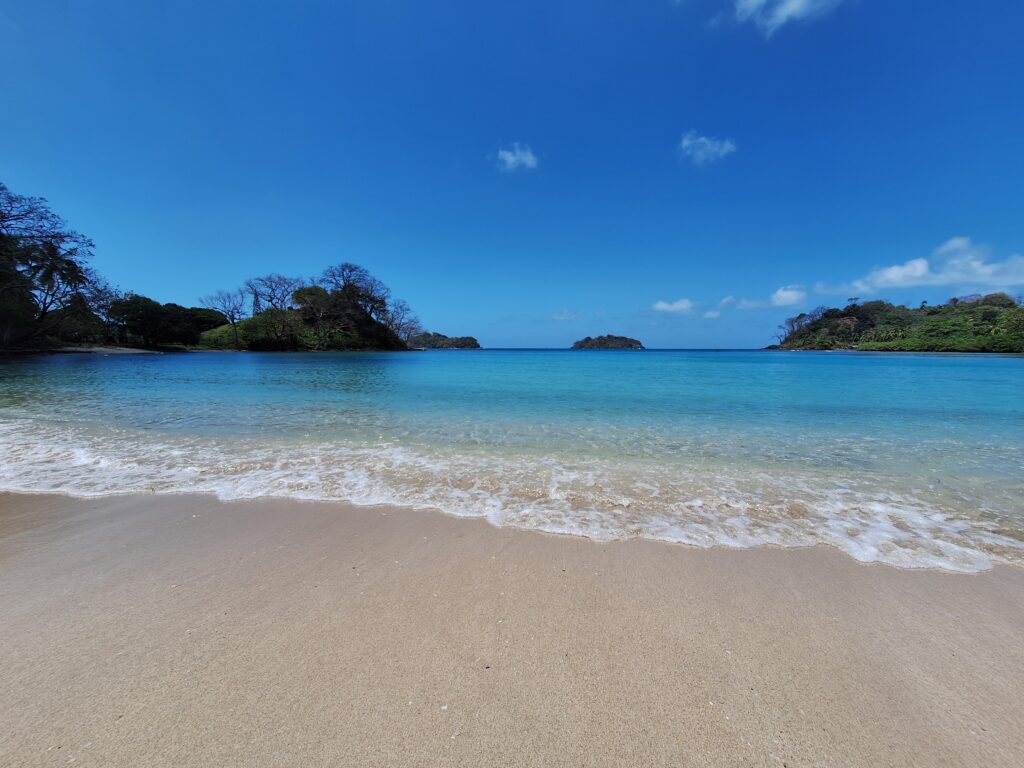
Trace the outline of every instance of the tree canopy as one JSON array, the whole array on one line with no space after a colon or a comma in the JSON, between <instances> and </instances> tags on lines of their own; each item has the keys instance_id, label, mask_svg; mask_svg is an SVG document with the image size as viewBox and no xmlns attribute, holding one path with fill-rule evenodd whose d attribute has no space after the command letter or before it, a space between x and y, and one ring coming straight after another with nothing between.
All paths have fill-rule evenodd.
<instances>
[{"instance_id":1,"label":"tree canopy","mask_svg":"<svg viewBox=\"0 0 1024 768\"><path fill-rule=\"evenodd\" d=\"M44 348L69 344L107 343L149 346L207 346L217 348L277 350L376 349L405 349L410 338L423 331L415 314L405 301L393 298L388 287L362 266L346 261L329 267L312 279L275 274L248 279L236 290L220 290L203 298L201 308L164 303L133 292L122 292L112 287L89 266L94 246L91 240L69 228L43 198L16 195L0 182L0 349Z\"/></svg>"},{"instance_id":2,"label":"tree canopy","mask_svg":"<svg viewBox=\"0 0 1024 768\"><path fill-rule=\"evenodd\" d=\"M200 343L208 347L259 350L316 350L405 349L410 336L420 331L420 324L406 302L392 298L388 288L363 267L349 262L327 267L318 278L306 279L273 274L247 280L238 292L221 291L203 301L224 313L228 323L201 335ZM246 302L250 309L250 317L243 317Z\"/></svg>"},{"instance_id":3,"label":"tree canopy","mask_svg":"<svg viewBox=\"0 0 1024 768\"><path fill-rule=\"evenodd\" d=\"M470 336L460 337L449 337L443 334L423 332L409 338L408 343L411 347L419 349L479 349L480 345L476 338Z\"/></svg>"},{"instance_id":4,"label":"tree canopy","mask_svg":"<svg viewBox=\"0 0 1024 768\"><path fill-rule=\"evenodd\" d=\"M17 195L0 182L0 346L11 347L56 332L64 321L89 309L91 295L87 287L94 277L88 263L92 255L93 242L69 228L63 220L50 210L45 199Z\"/></svg>"}]
</instances>

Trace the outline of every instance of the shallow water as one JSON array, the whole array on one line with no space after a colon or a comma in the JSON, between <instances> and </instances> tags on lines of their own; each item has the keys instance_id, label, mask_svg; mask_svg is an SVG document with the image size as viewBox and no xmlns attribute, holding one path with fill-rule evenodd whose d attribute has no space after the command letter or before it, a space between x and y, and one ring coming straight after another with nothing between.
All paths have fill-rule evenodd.
<instances>
[{"instance_id":1,"label":"shallow water","mask_svg":"<svg viewBox=\"0 0 1024 768\"><path fill-rule=\"evenodd\" d=\"M645 537L705 546L804 545L828 543L863 561L973 571L1001 562L1024 563L1024 356L659 351L599 352L485 350L471 352L258 354L94 355L17 358L0 362L0 490L95 495L135 492L211 492L226 500L269 495L434 507L456 515L485 516L496 524L583 535L602 540Z\"/></svg>"}]
</instances>

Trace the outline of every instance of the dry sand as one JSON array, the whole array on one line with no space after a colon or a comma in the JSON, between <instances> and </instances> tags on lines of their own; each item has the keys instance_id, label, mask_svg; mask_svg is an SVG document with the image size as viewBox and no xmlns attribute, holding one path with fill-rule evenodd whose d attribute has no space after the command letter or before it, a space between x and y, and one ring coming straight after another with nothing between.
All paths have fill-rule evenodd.
<instances>
[{"instance_id":1,"label":"dry sand","mask_svg":"<svg viewBox=\"0 0 1024 768\"><path fill-rule=\"evenodd\" d=\"M1024 766L1024 571L1006 567L970 576L863 566L829 549L710 551L639 541L611 544L511 530L427 512L268 500L225 505L201 496L100 499L0 496L0 765L201 766Z\"/></svg>"}]
</instances>

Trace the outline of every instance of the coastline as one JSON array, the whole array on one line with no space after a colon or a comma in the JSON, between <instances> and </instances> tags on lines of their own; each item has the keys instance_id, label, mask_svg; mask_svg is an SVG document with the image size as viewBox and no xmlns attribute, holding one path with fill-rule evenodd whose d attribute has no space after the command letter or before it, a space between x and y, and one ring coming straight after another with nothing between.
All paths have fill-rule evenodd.
<instances>
[{"instance_id":1,"label":"coastline","mask_svg":"<svg viewBox=\"0 0 1024 768\"><path fill-rule=\"evenodd\" d=\"M508 528L437 512L275 499L223 503L204 495L72 497L0 494L0 657L7 672L0 694L0 764L173 765L247 764L447 765L1019 765L1024 759L1024 650L1024 569L1004 566L968 575L861 564L831 548L710 550L639 540L606 543Z\"/></svg>"},{"instance_id":2,"label":"coastline","mask_svg":"<svg viewBox=\"0 0 1024 768\"><path fill-rule=\"evenodd\" d=\"M102 345L85 345L83 346L70 346L39 348L11 349L0 350L0 355L7 356L34 355L83 354L118 355L142 354L147 355L164 354L164 350L135 347L110 346Z\"/></svg>"},{"instance_id":3,"label":"coastline","mask_svg":"<svg viewBox=\"0 0 1024 768\"><path fill-rule=\"evenodd\" d=\"M812 348L791 348L770 346L755 351L774 352L803 352L826 353L854 353L868 355L934 355L938 356L955 355L1000 356L1019 357L1024 356L1024 352L1008 351L976 350L922 350L900 349L873 349L839 348L820 349Z\"/></svg>"},{"instance_id":4,"label":"coastline","mask_svg":"<svg viewBox=\"0 0 1024 768\"><path fill-rule=\"evenodd\" d=\"M890 349L878 350L847 348L789 348L772 345L759 348L695 348L645 347L641 349L613 348L602 349L561 347L521 348L489 347L439 347L435 348L413 347L404 350L386 349L348 349L326 350L299 349L281 350L254 350L199 346L150 348L101 345L87 345L44 348L18 348L0 349L0 356L79 354L119 355L136 354L153 355L187 353L210 353L301 354L343 352L375 352L469 351L526 352L602 351L688 352L715 353L756 352L805 352L838 354L849 353L865 355L903 355L946 356L959 355L1024 357L1024 352L1015 352L980 350L930 350Z\"/></svg>"}]
</instances>

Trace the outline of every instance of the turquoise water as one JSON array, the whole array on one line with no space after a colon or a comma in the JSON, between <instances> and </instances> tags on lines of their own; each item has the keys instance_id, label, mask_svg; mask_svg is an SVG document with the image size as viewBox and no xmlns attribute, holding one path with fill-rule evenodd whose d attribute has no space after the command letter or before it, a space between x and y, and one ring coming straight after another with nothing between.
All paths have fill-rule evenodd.
<instances>
[{"instance_id":1,"label":"turquoise water","mask_svg":"<svg viewBox=\"0 0 1024 768\"><path fill-rule=\"evenodd\" d=\"M428 507L508 525L608 539L645 537L705 546L833 544L859 559L901 566L980 570L999 562L1024 562L1024 357L882 354L654 351L636 352L505 351L486 352L120 355L74 355L16 358L0 362L0 489L92 495L134 492L210 492L228 500L266 495Z\"/></svg>"}]
</instances>

